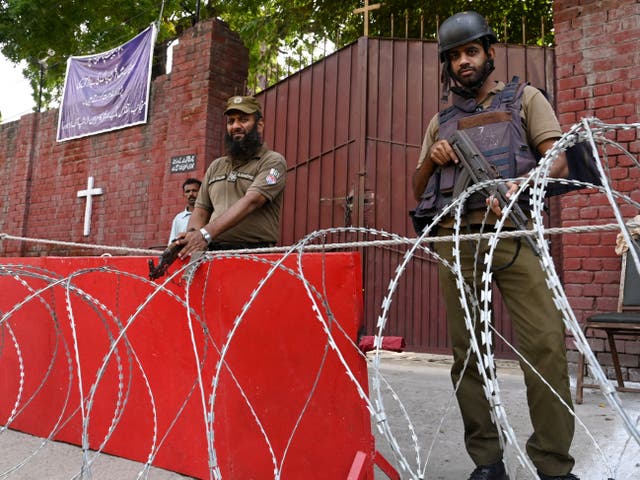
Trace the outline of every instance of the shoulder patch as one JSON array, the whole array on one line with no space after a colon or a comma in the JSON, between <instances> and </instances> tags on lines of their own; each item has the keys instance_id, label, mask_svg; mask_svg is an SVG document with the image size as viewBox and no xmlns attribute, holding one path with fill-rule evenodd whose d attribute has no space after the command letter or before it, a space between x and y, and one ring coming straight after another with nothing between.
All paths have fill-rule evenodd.
<instances>
[{"instance_id":1,"label":"shoulder patch","mask_svg":"<svg viewBox=\"0 0 640 480\"><path fill-rule=\"evenodd\" d=\"M269 185L274 185L278 180L281 174L280 173L277 169L273 168L272 167L269 172L265 179L266 183Z\"/></svg>"}]
</instances>

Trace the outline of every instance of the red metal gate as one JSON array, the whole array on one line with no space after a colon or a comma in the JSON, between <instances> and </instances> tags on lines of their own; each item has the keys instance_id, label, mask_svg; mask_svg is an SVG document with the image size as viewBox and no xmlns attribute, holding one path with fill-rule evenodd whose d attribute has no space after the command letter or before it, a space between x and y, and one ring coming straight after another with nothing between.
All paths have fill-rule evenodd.
<instances>
[{"instance_id":1,"label":"red metal gate","mask_svg":"<svg viewBox=\"0 0 640 480\"><path fill-rule=\"evenodd\" d=\"M319 229L348 226L365 227L415 237L407 211L414 207L409 178L415 167L426 126L440 106L440 68L436 42L407 39L375 39L363 37L357 41L262 92L259 97L264 106L266 125L266 140L271 147L285 155L289 166L284 206L282 243L288 245ZM439 294L436 266L431 259L421 255L408 266L394 295L385 334L404 336L409 350L427 352L449 352L444 311ZM507 80L516 74L554 97L554 52L547 48L497 44L496 77ZM389 284L405 250L403 246L362 248L366 333L373 334ZM495 314L498 327L509 340L513 337L506 314L500 307ZM382 238L366 234L357 236L332 237L330 241L374 239ZM505 356L507 350L499 343L496 352Z\"/></svg>"}]
</instances>

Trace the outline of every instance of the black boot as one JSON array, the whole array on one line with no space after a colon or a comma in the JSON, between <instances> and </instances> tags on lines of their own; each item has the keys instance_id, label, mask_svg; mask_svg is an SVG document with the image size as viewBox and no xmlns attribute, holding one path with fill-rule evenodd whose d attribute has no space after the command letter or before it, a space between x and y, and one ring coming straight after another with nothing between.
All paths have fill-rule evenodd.
<instances>
[{"instance_id":1,"label":"black boot","mask_svg":"<svg viewBox=\"0 0 640 480\"><path fill-rule=\"evenodd\" d=\"M567 475L556 476L552 476L546 475L538 471L538 475L541 480L580 480L579 477L578 477L571 473L565 474Z\"/></svg>"},{"instance_id":2,"label":"black boot","mask_svg":"<svg viewBox=\"0 0 640 480\"><path fill-rule=\"evenodd\" d=\"M478 466L471 474L468 480L509 480L503 461L502 460L496 463L488 465Z\"/></svg>"}]
</instances>

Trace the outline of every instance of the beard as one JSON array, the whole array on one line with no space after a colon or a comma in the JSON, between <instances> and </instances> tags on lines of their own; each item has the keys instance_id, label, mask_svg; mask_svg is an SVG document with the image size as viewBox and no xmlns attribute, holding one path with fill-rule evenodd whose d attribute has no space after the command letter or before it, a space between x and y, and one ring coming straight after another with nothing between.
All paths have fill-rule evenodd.
<instances>
[{"instance_id":1,"label":"beard","mask_svg":"<svg viewBox=\"0 0 640 480\"><path fill-rule=\"evenodd\" d=\"M239 140L235 140L228 132L225 134L224 141L227 155L233 159L237 160L246 161L252 158L258 151L262 145L262 142L257 130L257 125L253 125L255 126Z\"/></svg>"},{"instance_id":2,"label":"beard","mask_svg":"<svg viewBox=\"0 0 640 480\"><path fill-rule=\"evenodd\" d=\"M464 77L461 74L464 72L460 71L454 75L454 80L460 85L464 88L471 90L478 89L482 85L483 81L483 73L478 71L477 69L473 68L472 71L472 75ZM465 69L464 73L469 70L470 69Z\"/></svg>"},{"instance_id":3,"label":"beard","mask_svg":"<svg viewBox=\"0 0 640 480\"><path fill-rule=\"evenodd\" d=\"M492 58L489 58L479 70L474 69L474 73L469 77L460 77L458 73L451 73L451 76L456 85L450 88L452 91L465 98L474 98L485 82L490 73L494 70L494 62Z\"/></svg>"}]
</instances>

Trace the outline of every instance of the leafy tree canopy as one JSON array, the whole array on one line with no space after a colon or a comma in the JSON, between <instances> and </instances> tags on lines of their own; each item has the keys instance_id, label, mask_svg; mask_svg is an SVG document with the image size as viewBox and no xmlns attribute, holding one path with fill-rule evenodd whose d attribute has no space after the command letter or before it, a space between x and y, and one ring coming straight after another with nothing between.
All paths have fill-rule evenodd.
<instances>
[{"instance_id":1,"label":"leafy tree canopy","mask_svg":"<svg viewBox=\"0 0 640 480\"><path fill-rule=\"evenodd\" d=\"M272 72L277 69L294 71L322 54L322 46L328 43L331 48L338 48L354 41L362 34L364 16L352 14L354 9L363 6L363 1L313 0L104 0L95 3L82 0L0 0L0 51L13 62L26 61L28 65L24 73L30 80L37 101L41 74L43 90L42 101L44 105L60 96L68 57L72 55L86 55L108 50L130 39L154 21L160 20L159 43L175 37L196 21L218 16L240 35L250 52L250 66L249 87L255 90L265 87L274 76ZM549 45L553 42L552 23L552 0L452 0L445 2L438 0L409 1L405 0L387 0L369 16L369 35L435 39L438 24L453 13L465 10L475 10L486 16L502 42L523 43L523 25L525 42Z\"/></svg>"}]
</instances>

